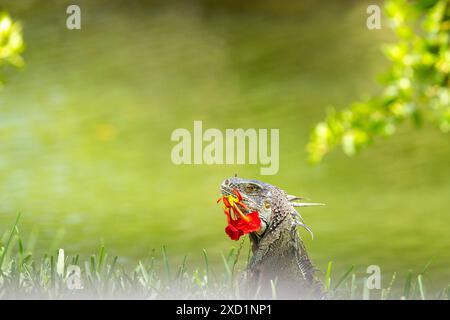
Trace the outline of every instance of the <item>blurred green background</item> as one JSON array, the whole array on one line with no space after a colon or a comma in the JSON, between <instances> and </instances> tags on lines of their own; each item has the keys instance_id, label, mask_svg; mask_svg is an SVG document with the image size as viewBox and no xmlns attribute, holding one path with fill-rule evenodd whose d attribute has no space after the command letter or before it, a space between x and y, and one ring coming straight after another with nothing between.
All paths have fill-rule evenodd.
<instances>
[{"instance_id":1,"label":"blurred green background","mask_svg":"<svg viewBox=\"0 0 450 320\"><path fill-rule=\"evenodd\" d=\"M302 232L314 262L323 270L330 259L339 273L354 264L363 271L370 264L380 264L384 282L389 281L393 271L404 274L410 269L418 273L434 257L429 276L437 282L450 279L449 197L450 193L449 138L434 128L415 129L408 124L389 140L382 140L356 157L348 158L339 151L328 156L317 166L308 166L305 148L311 128L322 119L329 105L342 106L380 91L375 78L389 65L380 52L380 45L394 39L387 26L371 31L366 28L366 7L374 1L188 1L62 1L2 0L2 7L23 24L26 67L18 71L6 70L7 82L0 95L0 232L6 231L13 223L18 212L22 212L21 233L38 239L34 251L39 254L62 247L70 254L92 254L102 243L125 263L144 258L165 244L172 262L180 261L186 253L191 267L201 262L204 247L214 263L220 263L220 253L235 245L224 233L226 222L220 206L216 204L221 180L234 174L275 184L291 193L326 203L326 207L305 209L302 214L315 233L315 240ZM172 131L177 128L192 128L194 120L202 120L204 128L280 128L280 170L277 176L259 176L260 165L237 166L173 165L170 158ZM82 11L82 30L68 31L65 26L67 5L78 3Z\"/></svg>"}]
</instances>

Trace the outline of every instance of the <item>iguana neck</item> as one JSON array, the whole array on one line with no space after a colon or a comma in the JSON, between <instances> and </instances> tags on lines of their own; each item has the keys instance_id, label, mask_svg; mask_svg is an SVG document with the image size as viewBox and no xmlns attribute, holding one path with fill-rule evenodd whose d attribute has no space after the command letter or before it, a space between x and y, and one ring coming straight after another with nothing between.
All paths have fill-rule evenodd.
<instances>
[{"instance_id":1,"label":"iguana neck","mask_svg":"<svg viewBox=\"0 0 450 320\"><path fill-rule=\"evenodd\" d=\"M303 242L297 231L296 222L292 213L293 207L286 198L285 192L275 187L272 193L272 222L264 234L260 237L255 234L251 234L252 248L253 254L249 266L249 270L255 274L261 281L277 281L279 286L286 290L289 295L308 292L317 297L317 294L322 291L320 282L315 279L314 272L316 270L310 260Z\"/></svg>"}]
</instances>

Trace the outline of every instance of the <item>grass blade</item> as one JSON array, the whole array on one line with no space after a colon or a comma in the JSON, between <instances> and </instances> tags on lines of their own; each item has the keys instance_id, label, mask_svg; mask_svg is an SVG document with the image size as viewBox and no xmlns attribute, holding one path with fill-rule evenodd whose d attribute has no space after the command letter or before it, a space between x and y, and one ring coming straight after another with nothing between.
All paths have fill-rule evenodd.
<instances>
[{"instance_id":1,"label":"grass blade","mask_svg":"<svg viewBox=\"0 0 450 320\"><path fill-rule=\"evenodd\" d=\"M228 262L224 255L222 253L222 258L225 268L227 279L231 280L232 272L228 264Z\"/></svg>"},{"instance_id":2,"label":"grass blade","mask_svg":"<svg viewBox=\"0 0 450 320\"><path fill-rule=\"evenodd\" d=\"M170 267L166 251L165 246L162 246L162 251L164 266L165 271L166 275L167 281L170 281L171 277Z\"/></svg>"},{"instance_id":3,"label":"grass blade","mask_svg":"<svg viewBox=\"0 0 450 320\"><path fill-rule=\"evenodd\" d=\"M234 276L236 266L238 262L240 255L241 252L243 247L244 241L246 239L243 239L243 241L241 241L240 245L236 254L235 254L232 266L232 275Z\"/></svg>"},{"instance_id":4,"label":"grass blade","mask_svg":"<svg viewBox=\"0 0 450 320\"><path fill-rule=\"evenodd\" d=\"M419 289L421 300L426 300L425 293L425 291L423 283L423 275L421 274L419 275L418 276L418 283Z\"/></svg>"},{"instance_id":5,"label":"grass blade","mask_svg":"<svg viewBox=\"0 0 450 320\"><path fill-rule=\"evenodd\" d=\"M4 260L8 251L9 247L13 237L16 230L17 225L19 221L21 214L19 213L16 218L14 225L9 236L3 251L0 257L0 272L2 269Z\"/></svg>"},{"instance_id":6,"label":"grass blade","mask_svg":"<svg viewBox=\"0 0 450 320\"><path fill-rule=\"evenodd\" d=\"M350 299L353 300L356 298L356 275L354 272L352 275L350 291Z\"/></svg>"},{"instance_id":7,"label":"grass blade","mask_svg":"<svg viewBox=\"0 0 450 320\"><path fill-rule=\"evenodd\" d=\"M369 280L366 278L364 278L363 295L362 299L365 300L370 300L370 292L367 281Z\"/></svg>"},{"instance_id":8,"label":"grass blade","mask_svg":"<svg viewBox=\"0 0 450 320\"><path fill-rule=\"evenodd\" d=\"M57 260L57 262L56 271L59 276L62 277L64 276L64 251L63 249L59 249Z\"/></svg>"},{"instance_id":9,"label":"grass blade","mask_svg":"<svg viewBox=\"0 0 450 320\"><path fill-rule=\"evenodd\" d=\"M142 275L144 279L146 287L149 283L149 276L147 271L143 265L141 261L139 261L139 267Z\"/></svg>"},{"instance_id":10,"label":"grass blade","mask_svg":"<svg viewBox=\"0 0 450 320\"><path fill-rule=\"evenodd\" d=\"M208 257L206 249L203 249L203 254L205 265L205 272L207 284L209 281L209 264Z\"/></svg>"},{"instance_id":11,"label":"grass blade","mask_svg":"<svg viewBox=\"0 0 450 320\"><path fill-rule=\"evenodd\" d=\"M105 257L105 248L103 244L100 248L98 256L98 261L96 269L98 271L96 272L100 272L102 265L103 262Z\"/></svg>"},{"instance_id":12,"label":"grass blade","mask_svg":"<svg viewBox=\"0 0 450 320\"><path fill-rule=\"evenodd\" d=\"M329 291L331 286L331 280L332 266L332 262L331 260L328 264L326 276L325 285L326 290Z\"/></svg>"},{"instance_id":13,"label":"grass blade","mask_svg":"<svg viewBox=\"0 0 450 320\"><path fill-rule=\"evenodd\" d=\"M271 289L272 299L274 300L278 299L277 298L276 283L272 280L270 280Z\"/></svg>"},{"instance_id":14,"label":"grass blade","mask_svg":"<svg viewBox=\"0 0 450 320\"><path fill-rule=\"evenodd\" d=\"M412 275L412 271L409 271L406 277L406 279L404 289L403 296L407 301L409 298L409 296L411 291Z\"/></svg>"},{"instance_id":15,"label":"grass blade","mask_svg":"<svg viewBox=\"0 0 450 320\"><path fill-rule=\"evenodd\" d=\"M390 293L392 287L395 281L396 277L396 274L395 271L392 277L391 281L386 289L383 289L382 294L382 300L387 300Z\"/></svg>"},{"instance_id":16,"label":"grass blade","mask_svg":"<svg viewBox=\"0 0 450 320\"><path fill-rule=\"evenodd\" d=\"M351 273L353 271L354 267L353 264L343 275L340 279L336 285L334 289L335 292L340 286L347 278Z\"/></svg>"},{"instance_id":17,"label":"grass blade","mask_svg":"<svg viewBox=\"0 0 450 320\"><path fill-rule=\"evenodd\" d=\"M111 277L112 276L115 269L116 263L117 265L118 256L115 256L111 265L108 272L106 280L108 281Z\"/></svg>"},{"instance_id":18,"label":"grass blade","mask_svg":"<svg viewBox=\"0 0 450 320\"><path fill-rule=\"evenodd\" d=\"M183 259L183 261L181 265L179 266L176 278L180 283L182 279L182 278L186 271L186 267L187 255L185 255Z\"/></svg>"}]
</instances>

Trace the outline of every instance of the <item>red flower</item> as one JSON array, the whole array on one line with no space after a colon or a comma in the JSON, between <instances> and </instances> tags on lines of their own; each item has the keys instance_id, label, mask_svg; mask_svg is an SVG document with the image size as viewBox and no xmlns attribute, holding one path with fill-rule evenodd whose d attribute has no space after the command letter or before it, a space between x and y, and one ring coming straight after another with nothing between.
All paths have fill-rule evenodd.
<instances>
[{"instance_id":1,"label":"red flower","mask_svg":"<svg viewBox=\"0 0 450 320\"><path fill-rule=\"evenodd\" d=\"M248 207L242 202L242 197L238 191L234 188L233 192L236 196L230 195L221 197L217 202L223 201L224 205L224 213L226 214L227 218L228 225L225 229L225 231L232 240L238 240L242 235L257 231L259 230L261 223L257 210L246 215L242 212L239 206L245 209Z\"/></svg>"}]
</instances>

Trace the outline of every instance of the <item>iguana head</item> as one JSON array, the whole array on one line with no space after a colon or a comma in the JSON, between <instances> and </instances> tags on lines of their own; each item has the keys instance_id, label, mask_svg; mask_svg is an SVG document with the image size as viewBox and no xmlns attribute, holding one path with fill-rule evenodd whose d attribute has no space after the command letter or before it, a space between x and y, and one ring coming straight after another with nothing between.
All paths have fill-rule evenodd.
<instances>
[{"instance_id":1,"label":"iguana head","mask_svg":"<svg viewBox=\"0 0 450 320\"><path fill-rule=\"evenodd\" d=\"M293 224L302 226L312 234L311 230L307 227L300 215L294 207L320 205L316 203L297 203L296 201L304 198L289 195L282 190L270 184L255 180L246 179L237 177L231 177L223 181L220 187L223 196L233 195L236 189L241 196L246 208L241 208L244 214L248 214L255 211L258 212L261 223L260 229L254 232L258 237L263 237L267 230L274 227L287 216L291 219Z\"/></svg>"},{"instance_id":2,"label":"iguana head","mask_svg":"<svg viewBox=\"0 0 450 320\"><path fill-rule=\"evenodd\" d=\"M246 206L246 208L240 208L245 215L255 211L259 213L258 214L261 221L261 228L255 232L261 235L264 233L270 220L271 210L270 206L271 198L271 192L272 186L268 184L255 180L250 180L236 177L232 177L224 180L221 185L220 189L223 196L234 195L234 190L238 191L242 197L242 201Z\"/></svg>"}]
</instances>

